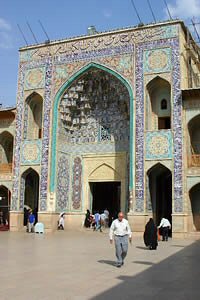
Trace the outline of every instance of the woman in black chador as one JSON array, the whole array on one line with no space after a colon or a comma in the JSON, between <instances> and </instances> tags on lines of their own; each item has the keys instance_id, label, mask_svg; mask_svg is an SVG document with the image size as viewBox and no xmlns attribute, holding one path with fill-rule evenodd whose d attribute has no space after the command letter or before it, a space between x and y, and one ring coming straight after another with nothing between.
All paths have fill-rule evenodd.
<instances>
[{"instance_id":1,"label":"woman in black chador","mask_svg":"<svg viewBox=\"0 0 200 300\"><path fill-rule=\"evenodd\" d=\"M157 227L156 227L152 218L151 217L145 227L144 238L144 242L147 247L149 247L150 250L156 250L157 246L158 246L157 237Z\"/></svg>"},{"instance_id":2,"label":"woman in black chador","mask_svg":"<svg viewBox=\"0 0 200 300\"><path fill-rule=\"evenodd\" d=\"M87 228L89 228L91 224L91 214L89 210L87 208L87 213L86 211L84 226Z\"/></svg>"}]
</instances>

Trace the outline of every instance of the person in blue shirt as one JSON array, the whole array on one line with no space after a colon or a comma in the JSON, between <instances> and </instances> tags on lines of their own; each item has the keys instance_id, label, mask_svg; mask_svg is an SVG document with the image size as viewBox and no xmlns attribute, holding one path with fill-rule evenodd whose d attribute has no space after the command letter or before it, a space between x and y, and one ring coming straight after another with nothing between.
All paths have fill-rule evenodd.
<instances>
[{"instance_id":1,"label":"person in blue shirt","mask_svg":"<svg viewBox=\"0 0 200 300\"><path fill-rule=\"evenodd\" d=\"M101 228L101 217L98 211L94 214L95 222L94 232L96 229L96 231L100 230L100 233L102 231Z\"/></svg>"},{"instance_id":2,"label":"person in blue shirt","mask_svg":"<svg viewBox=\"0 0 200 300\"><path fill-rule=\"evenodd\" d=\"M33 213L32 214L32 210L31 209L28 219L28 231L29 233L34 232L35 217Z\"/></svg>"}]
</instances>

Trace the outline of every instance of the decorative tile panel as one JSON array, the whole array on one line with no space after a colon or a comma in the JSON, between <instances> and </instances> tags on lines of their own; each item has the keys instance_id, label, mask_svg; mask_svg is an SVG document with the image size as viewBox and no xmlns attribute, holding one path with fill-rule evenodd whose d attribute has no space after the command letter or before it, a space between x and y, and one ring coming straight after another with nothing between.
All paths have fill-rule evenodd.
<instances>
[{"instance_id":1,"label":"decorative tile panel","mask_svg":"<svg viewBox=\"0 0 200 300\"><path fill-rule=\"evenodd\" d=\"M26 70L25 75L25 84L24 89L27 90L35 89L44 88L45 84L45 68L43 67L37 67L39 68L34 68Z\"/></svg>"},{"instance_id":2,"label":"decorative tile panel","mask_svg":"<svg viewBox=\"0 0 200 300\"><path fill-rule=\"evenodd\" d=\"M152 160L157 159L171 159L172 157L172 134L170 130L160 130L162 131L147 132L146 135L146 159Z\"/></svg>"},{"instance_id":3,"label":"decorative tile panel","mask_svg":"<svg viewBox=\"0 0 200 300\"><path fill-rule=\"evenodd\" d=\"M32 60L32 57L35 52L35 51L34 49L30 49L25 51L20 52L20 60L22 63L22 61L24 62L27 61L25 62L30 61Z\"/></svg>"},{"instance_id":4,"label":"decorative tile panel","mask_svg":"<svg viewBox=\"0 0 200 300\"><path fill-rule=\"evenodd\" d=\"M68 156L64 155L61 155L58 161L57 180L57 204L56 206L58 211L65 211L67 208L69 200L69 190L70 180L69 171L70 173L69 161Z\"/></svg>"},{"instance_id":5,"label":"decorative tile panel","mask_svg":"<svg viewBox=\"0 0 200 300\"><path fill-rule=\"evenodd\" d=\"M21 164L27 165L31 165L40 164L41 158L41 140L36 140L32 141L25 141L22 143L21 158Z\"/></svg>"},{"instance_id":6,"label":"decorative tile panel","mask_svg":"<svg viewBox=\"0 0 200 300\"><path fill-rule=\"evenodd\" d=\"M103 57L95 57L95 62L97 62L102 65L105 65L113 70L114 70L121 74L128 80L133 83L134 75L134 64L132 52L131 56L130 54L125 54L115 55ZM91 57L90 59L76 62L68 62L60 64L59 60L56 60L57 66L56 64L54 72L55 74L55 93L61 87L63 83L77 72L83 67L93 60ZM133 45L132 48L133 50Z\"/></svg>"},{"instance_id":7,"label":"decorative tile panel","mask_svg":"<svg viewBox=\"0 0 200 300\"><path fill-rule=\"evenodd\" d=\"M147 73L151 73L170 72L171 70L171 48L159 48L161 49L148 50L144 51L144 72Z\"/></svg>"},{"instance_id":8,"label":"decorative tile panel","mask_svg":"<svg viewBox=\"0 0 200 300\"><path fill-rule=\"evenodd\" d=\"M63 65L65 64L61 65L56 65L54 69L54 73L55 83L56 88L58 88L62 83L66 81L69 76L69 72L70 72L72 67L67 65Z\"/></svg>"},{"instance_id":9,"label":"decorative tile panel","mask_svg":"<svg viewBox=\"0 0 200 300\"><path fill-rule=\"evenodd\" d=\"M76 157L74 160L73 167L73 171L72 169L73 174L72 191L73 189L72 200L72 208L75 210L79 210L81 209L81 205L82 199L81 201L82 189L82 165L80 157Z\"/></svg>"},{"instance_id":10,"label":"decorative tile panel","mask_svg":"<svg viewBox=\"0 0 200 300\"><path fill-rule=\"evenodd\" d=\"M174 145L173 153L174 151L174 212L182 212L183 208L183 198L182 200L183 192L182 169L182 103L180 83L180 64L179 41L178 39L169 39L140 44L136 47L136 118L136 188L135 195L136 199L135 212L144 212L144 193L145 189L144 182L144 73L144 51L167 47L167 48L171 48L172 64L172 86L173 104L172 111L173 117Z\"/></svg>"}]
</instances>

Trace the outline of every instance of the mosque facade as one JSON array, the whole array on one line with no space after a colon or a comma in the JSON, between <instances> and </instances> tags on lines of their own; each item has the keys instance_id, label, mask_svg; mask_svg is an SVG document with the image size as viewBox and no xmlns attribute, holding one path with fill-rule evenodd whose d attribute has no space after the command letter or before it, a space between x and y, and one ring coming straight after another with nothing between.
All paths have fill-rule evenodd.
<instances>
[{"instance_id":1,"label":"mosque facade","mask_svg":"<svg viewBox=\"0 0 200 300\"><path fill-rule=\"evenodd\" d=\"M44 224L47 231L54 231L57 226L58 215L62 212L66 212L66 226L73 229L82 227L86 209L93 211L103 211L106 207L113 217L121 210L125 212L134 232L142 232L149 217L153 217L157 225L164 215L172 222L172 235L182 237L200 231L200 79L200 53L199 49L182 21L166 22L100 33L96 33L74 38L20 48L17 101L16 108L0 109L1 166L3 171L0 176L0 192L9 209L9 227L11 231L23 230L23 222L24 206L30 206L37 214L38 220Z\"/></svg>"}]
</instances>

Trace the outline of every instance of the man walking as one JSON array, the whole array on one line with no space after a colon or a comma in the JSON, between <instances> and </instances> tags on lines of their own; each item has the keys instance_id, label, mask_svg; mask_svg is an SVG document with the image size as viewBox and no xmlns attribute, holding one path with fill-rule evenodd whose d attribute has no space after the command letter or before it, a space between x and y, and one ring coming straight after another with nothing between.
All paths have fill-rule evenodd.
<instances>
[{"instance_id":1,"label":"man walking","mask_svg":"<svg viewBox=\"0 0 200 300\"><path fill-rule=\"evenodd\" d=\"M116 266L119 267L120 267L124 264L124 260L127 254L128 248L128 238L130 243L131 243L132 239L132 235L130 227L128 222L125 218L124 220L124 215L121 211L118 215L118 219L114 220L110 228L110 234L109 232L110 240L111 245L113 242L113 237L114 235L115 244L115 248L116 252L117 262Z\"/></svg>"}]
</instances>

